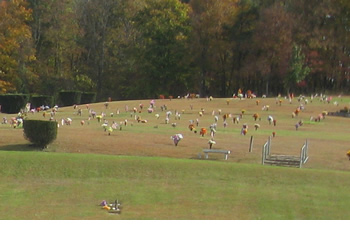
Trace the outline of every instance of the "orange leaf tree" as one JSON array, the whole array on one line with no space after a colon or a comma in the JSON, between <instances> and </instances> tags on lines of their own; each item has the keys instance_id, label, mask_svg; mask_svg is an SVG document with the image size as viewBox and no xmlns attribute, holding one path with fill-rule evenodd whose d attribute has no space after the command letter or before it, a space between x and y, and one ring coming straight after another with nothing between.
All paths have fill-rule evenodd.
<instances>
[{"instance_id":1,"label":"orange leaf tree","mask_svg":"<svg viewBox=\"0 0 350 240\"><path fill-rule=\"evenodd\" d=\"M26 2L23 0L14 0L12 1L1 1L0 4L0 70L1 90L2 92L21 91L28 91L28 87L32 83L36 76L31 70L30 65L35 59L34 51L32 43L31 30L27 23L31 18L31 11L26 8Z\"/></svg>"}]
</instances>

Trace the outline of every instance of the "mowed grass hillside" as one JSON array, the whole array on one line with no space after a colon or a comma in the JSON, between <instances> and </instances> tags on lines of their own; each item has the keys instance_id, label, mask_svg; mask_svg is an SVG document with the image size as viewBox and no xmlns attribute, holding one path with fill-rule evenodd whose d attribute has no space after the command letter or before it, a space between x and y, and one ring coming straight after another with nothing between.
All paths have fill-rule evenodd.
<instances>
[{"instance_id":1,"label":"mowed grass hillside","mask_svg":"<svg viewBox=\"0 0 350 240\"><path fill-rule=\"evenodd\" d=\"M350 206L348 202L350 195L350 176L349 172L339 171L269 167L253 164L237 164L221 161L209 161L155 157L143 157L79 154L3 151L0 163L0 219L178 219L350 219ZM120 215L111 214L97 205L103 200L110 202L116 199L122 202L122 211Z\"/></svg>"},{"instance_id":2,"label":"mowed grass hillside","mask_svg":"<svg viewBox=\"0 0 350 240\"><path fill-rule=\"evenodd\" d=\"M102 123L93 118L89 120L89 113L86 105L79 105L76 109L69 107L60 108L54 117L60 125L62 119L70 118L73 120L71 126L60 126L56 141L45 150L49 152L109 154L116 155L151 156L197 159L204 156L202 150L208 148L209 132L209 126L214 123L214 117L218 115L217 131L215 138L216 143L212 148L230 150L229 162L237 162L261 164L261 156L262 146L275 131L276 136L272 141L271 153L276 154L285 154L300 155L300 149L307 138L309 142L309 160L304 167L318 169L350 170L350 164L345 153L350 149L350 118L335 117L329 116L319 122L310 121L310 117L316 117L324 111L333 112L350 106L350 97L334 97L331 103L321 102L318 98L308 99L309 103L299 102L295 98L290 105L288 100L281 98L282 103L273 98L263 99L214 99L210 102L205 99L192 99L155 100L156 107L154 113L146 113L151 100L120 101L110 102L107 109L103 103L89 104L88 108L93 110L99 115L104 112L109 125L114 121L123 124L122 130L114 131L109 137L102 127ZM0 150L34 150L24 138L22 129L13 129L8 125L0 124ZM44 118L42 112L27 115L28 119L49 119L49 110ZM169 137L180 132L184 137L176 147ZM304 104L305 109L296 117L292 119L292 113L300 104ZM188 128L191 119L194 123L198 118L199 124L196 134ZM248 123L249 128L246 137L240 134L243 123ZM239 116L243 109L246 110L239 124L233 124L233 118ZM277 126L270 125L266 119L270 115L277 120ZM226 127L223 126L223 114L231 114ZM250 136L254 136L254 143L253 152L249 153ZM209 159L222 160L224 156L217 154L211 154ZM200 128L208 129L208 134L203 137L199 135ZM301 120L305 123L296 131L294 125ZM171 112L169 124L165 124L166 114L169 110ZM135 120L136 116L148 121L146 123L139 123ZM255 122L253 116L257 112L262 120ZM5 117L10 118L17 115L0 114L1 118ZM175 119L176 110L181 114L180 119ZM260 128L255 132L254 123L259 123ZM269 111L263 111L262 107L269 105ZM83 111L81 117L77 113L79 108ZM202 117L198 114L202 109L204 113ZM140 104L145 105L140 113ZM166 106L167 110L161 110L161 106ZM136 113L132 112L134 108L138 109ZM172 127L171 123L176 123L176 127ZM122 123L127 119L127 126ZM159 114L159 119L154 115ZM257 106L256 100L260 101ZM84 125L80 124L83 119Z\"/></svg>"},{"instance_id":3,"label":"mowed grass hillside","mask_svg":"<svg viewBox=\"0 0 350 240\"><path fill-rule=\"evenodd\" d=\"M291 104L284 98L280 106L278 99L214 99L210 101L203 99L192 99L156 100L156 112L146 113L150 100L110 102L107 109L103 103L60 108L54 117L58 123L69 117L73 120L70 126L60 125L56 141L44 150L34 148L23 138L23 129L10 127L9 123L0 125L0 219L350 219L350 213L347 201L349 197L350 163L346 155L350 147L349 127L350 119L328 116L320 122L310 121L310 117L316 117L323 111L337 111L350 105L350 97L337 97L329 104L315 99L307 104L298 117L292 119L292 113L300 104L295 98ZM309 160L302 169L266 166L261 166L261 149L272 132L277 132L272 141L271 153L299 155L305 139L309 140ZM232 150L227 162L222 154L210 154L208 160L204 158L202 150L208 147L209 135L202 137L187 128L190 120L199 121L198 131L203 127L208 129L215 116L219 117L214 149ZM98 114L105 113L108 124L128 122L121 129L113 131L110 136L102 128L102 123L88 116L88 107ZM112 201L119 199L123 204L122 215L110 214L97 205L103 200ZM48 119L51 113L40 113L28 114L28 119ZM180 132L184 137L176 148L169 137ZM248 153L250 136L254 136L254 152ZM270 125L266 119L270 115L277 119L277 126ZM239 134L244 123L250 127L246 136ZM234 124L232 118L238 116L245 109L239 124ZM224 128L222 114L232 114ZM172 111L169 124L164 124L167 111ZM295 131L295 123L304 120L304 125ZM135 115L147 120L147 123L137 123ZM262 120L255 122L252 115L257 112ZM175 120L175 110L181 113L180 119ZM258 122L261 127L255 132L253 125ZM8 119L17 115L0 114ZM139 104L143 104L145 108L139 113ZM261 110L265 105L269 105L269 111ZM78 108L82 109L82 117L77 114ZM167 110L160 110L166 104ZM198 115L204 109L204 115ZM170 125L176 122L176 128Z\"/></svg>"}]
</instances>

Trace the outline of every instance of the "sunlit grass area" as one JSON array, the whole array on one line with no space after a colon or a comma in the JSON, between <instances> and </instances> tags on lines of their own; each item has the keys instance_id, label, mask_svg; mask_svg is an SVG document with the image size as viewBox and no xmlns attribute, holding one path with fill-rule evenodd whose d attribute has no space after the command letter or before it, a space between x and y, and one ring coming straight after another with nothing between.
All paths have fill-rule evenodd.
<instances>
[{"instance_id":1,"label":"sunlit grass area","mask_svg":"<svg viewBox=\"0 0 350 240\"><path fill-rule=\"evenodd\" d=\"M350 163L345 153L350 149L349 127L350 119L328 116L319 123L309 119L317 116L323 111L337 111L349 105L350 98L344 97L338 99L339 105L324 103L315 99L296 117L292 119L292 112L301 104L296 99L290 104L285 99L281 106L273 99L260 99L259 106L254 99L239 100L231 98L228 105L225 99L193 99L156 100L156 111L150 114L145 109L141 112L125 111L125 106L132 109L142 103L146 106L150 100L111 102L106 110L104 103L89 104L89 108L99 113L104 112L109 125L114 121L122 125L122 129L113 131L110 136L102 128L102 123L88 116L87 105L60 108L54 117L60 124L61 118L73 118L72 126L59 126L57 139L45 150L34 148L23 138L23 129L13 128L8 124L0 124L0 193L1 219L349 219L348 203ZM260 165L262 146L273 132L277 134L272 140L271 153L299 155L301 147L307 138L309 144L309 161L300 169ZM214 121L215 116L219 116L214 148L232 151L226 162L222 154L210 154L208 159L204 158L203 149L208 147L209 135L201 136L188 129L190 121L199 122L197 129L208 128ZM97 205L103 200L112 201L117 199L122 202L123 207L121 215L110 214ZM169 137L180 132L184 137L176 147ZM44 119L42 113L28 114L27 119ZM245 112L238 125L231 120L239 115L243 108ZM244 122L250 127L246 136L240 134ZM266 118L271 114L277 121L277 125L269 124ZM227 113L231 115L224 128L222 115ZM248 151L251 135L254 139L253 153ZM170 123L165 124L166 111L171 111ZM147 119L147 123L139 123L134 119L138 116ZM294 125L301 120L305 123L296 130ZM181 119L174 120L175 110L181 114ZM261 120L254 121L253 113L259 113ZM1 118L10 118L17 115L0 114ZM83 109L82 117L77 115L77 108ZM263 105L269 105L269 111L262 111ZM257 131L253 127L256 122L261 126ZM168 109L163 111L159 107L165 105ZM204 113L201 117L198 112L204 109ZM84 119L85 125L79 124ZM170 124L176 123L176 128Z\"/></svg>"}]
</instances>

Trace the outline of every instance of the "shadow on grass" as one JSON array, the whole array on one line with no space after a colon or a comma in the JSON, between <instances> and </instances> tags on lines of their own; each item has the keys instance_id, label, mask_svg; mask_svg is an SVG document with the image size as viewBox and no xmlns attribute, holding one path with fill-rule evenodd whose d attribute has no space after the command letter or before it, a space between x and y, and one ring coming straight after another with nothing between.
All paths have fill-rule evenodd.
<instances>
[{"instance_id":1,"label":"shadow on grass","mask_svg":"<svg viewBox=\"0 0 350 240\"><path fill-rule=\"evenodd\" d=\"M14 145L10 145L0 146L0 151L43 151L43 149L34 145L30 144L12 144Z\"/></svg>"}]
</instances>

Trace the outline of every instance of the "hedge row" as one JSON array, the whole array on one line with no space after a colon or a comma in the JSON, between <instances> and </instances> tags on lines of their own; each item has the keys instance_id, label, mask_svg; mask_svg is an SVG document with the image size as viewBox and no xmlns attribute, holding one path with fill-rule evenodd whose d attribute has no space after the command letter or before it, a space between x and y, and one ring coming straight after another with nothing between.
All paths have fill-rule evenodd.
<instances>
[{"instance_id":1,"label":"hedge row","mask_svg":"<svg viewBox=\"0 0 350 240\"><path fill-rule=\"evenodd\" d=\"M70 91L61 91L59 94L59 98L62 105L63 106L71 106L75 104L83 104L92 103L96 101L96 93L92 92L88 92Z\"/></svg>"},{"instance_id":2,"label":"hedge row","mask_svg":"<svg viewBox=\"0 0 350 240\"><path fill-rule=\"evenodd\" d=\"M31 107L32 108L37 108L44 105L45 106L53 107L54 100L53 96L43 95L32 95L30 99Z\"/></svg>"},{"instance_id":3,"label":"hedge row","mask_svg":"<svg viewBox=\"0 0 350 240\"><path fill-rule=\"evenodd\" d=\"M30 96L31 95L23 94L2 94L0 97L1 112L10 114L17 113L22 109L25 107L26 103L28 103Z\"/></svg>"},{"instance_id":4,"label":"hedge row","mask_svg":"<svg viewBox=\"0 0 350 240\"><path fill-rule=\"evenodd\" d=\"M20 112L20 110L25 108L26 105L29 101L31 104L31 108L35 108L39 107L43 105L52 107L53 102L53 98L52 96L40 95L35 95L31 96L27 94L2 94L4 95L0 95L0 98L1 112L11 114Z\"/></svg>"},{"instance_id":5,"label":"hedge row","mask_svg":"<svg viewBox=\"0 0 350 240\"><path fill-rule=\"evenodd\" d=\"M81 92L75 91L61 91L59 94L60 104L61 102L62 106L71 106L75 104L80 104L81 98Z\"/></svg>"},{"instance_id":6,"label":"hedge row","mask_svg":"<svg viewBox=\"0 0 350 240\"><path fill-rule=\"evenodd\" d=\"M54 103L54 97L46 95L33 95L31 96L27 94L0 94L0 100L1 112L10 114L17 113L26 106L26 103L31 102L31 108L36 108L42 106L42 105L52 107ZM71 106L75 104L85 104L92 103L96 101L96 93L92 92L67 91L66 91L59 92L59 99L62 106Z\"/></svg>"},{"instance_id":7,"label":"hedge row","mask_svg":"<svg viewBox=\"0 0 350 240\"><path fill-rule=\"evenodd\" d=\"M96 93L92 92L83 92L81 96L81 100L80 104L84 104L93 103L96 101Z\"/></svg>"}]
</instances>

